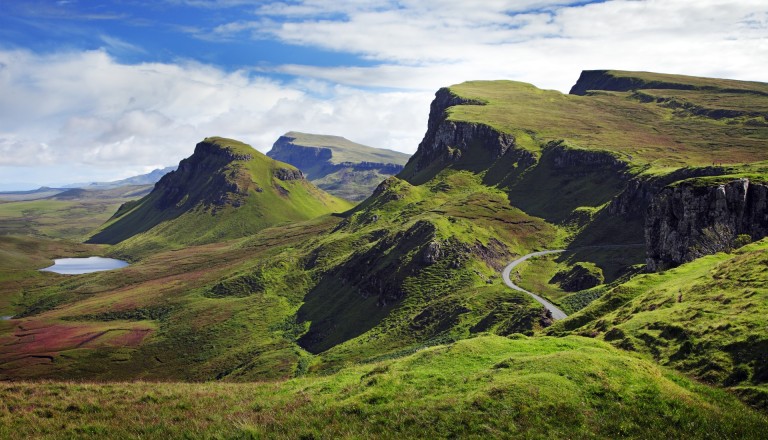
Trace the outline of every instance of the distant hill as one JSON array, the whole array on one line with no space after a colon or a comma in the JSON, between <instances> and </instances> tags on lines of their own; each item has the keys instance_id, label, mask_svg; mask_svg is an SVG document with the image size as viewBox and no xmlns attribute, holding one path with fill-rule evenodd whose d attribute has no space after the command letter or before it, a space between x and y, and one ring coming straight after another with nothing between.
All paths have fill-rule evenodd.
<instances>
[{"instance_id":1,"label":"distant hill","mask_svg":"<svg viewBox=\"0 0 768 440\"><path fill-rule=\"evenodd\" d=\"M67 188L59 188L41 187L35 190L19 191L10 191L0 192L0 201L27 201L41 199L54 196L63 192L67 191Z\"/></svg>"},{"instance_id":2,"label":"distant hill","mask_svg":"<svg viewBox=\"0 0 768 440\"><path fill-rule=\"evenodd\" d=\"M288 221L304 220L324 214L349 209L348 203L319 190L305 179L301 172L292 166L269 158L248 145L235 140L213 137L197 144L194 154L180 162L178 169L164 176L156 185L152 192L140 200L124 204L117 212L88 242L115 244L140 234L138 242L151 242L155 245L195 243L203 243L245 236L265 227Z\"/></svg>"},{"instance_id":3,"label":"distant hill","mask_svg":"<svg viewBox=\"0 0 768 440\"><path fill-rule=\"evenodd\" d=\"M153 185L158 181L166 174L176 169L176 166L153 170L149 173L115 181L103 182L74 183L65 185L59 188L43 187L34 190L20 191L10 191L0 192L0 201L28 201L48 198L60 195L66 198L71 198L76 194L84 195L86 193L79 193L71 192L72 189L82 189L90 191L99 191L110 190L123 187L136 187L140 186ZM111 193L100 193L99 197L102 197ZM142 194L136 194L136 196L144 196L148 190ZM125 192L130 192L131 188L125 188ZM90 196L96 193L89 193Z\"/></svg>"},{"instance_id":4,"label":"distant hill","mask_svg":"<svg viewBox=\"0 0 768 440\"><path fill-rule=\"evenodd\" d=\"M104 182L72 183L64 186L64 188L80 188L89 190L102 189L109 189L131 185L144 185L153 184L159 181L163 176L176 169L176 166L171 166L160 169L155 169L149 173L114 181Z\"/></svg>"},{"instance_id":5,"label":"distant hill","mask_svg":"<svg viewBox=\"0 0 768 440\"><path fill-rule=\"evenodd\" d=\"M397 174L408 160L410 155L390 150L375 148L353 142L338 136L311 134L296 132L288 132L277 140L267 155L271 158L292 164L302 170L310 181L332 194L350 200L359 201L370 195L378 184L388 177Z\"/></svg>"}]
</instances>

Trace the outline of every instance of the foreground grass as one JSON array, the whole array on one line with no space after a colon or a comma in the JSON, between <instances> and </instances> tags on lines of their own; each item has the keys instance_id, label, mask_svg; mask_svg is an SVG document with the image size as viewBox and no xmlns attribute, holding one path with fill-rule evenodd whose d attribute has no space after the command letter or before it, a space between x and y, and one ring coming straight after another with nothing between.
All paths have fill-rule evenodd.
<instances>
[{"instance_id":1,"label":"foreground grass","mask_svg":"<svg viewBox=\"0 0 768 440\"><path fill-rule=\"evenodd\" d=\"M0 437L5 438L482 438L495 437L544 438L759 438L768 426L766 417L750 410L722 391L707 388L598 341L580 337L542 338L483 336L429 349L400 359L350 367L328 376L258 384L188 383L120 383L88 384L53 382L0 384Z\"/></svg>"},{"instance_id":2,"label":"foreground grass","mask_svg":"<svg viewBox=\"0 0 768 440\"><path fill-rule=\"evenodd\" d=\"M639 275L615 287L580 312L557 324L548 330L552 334L564 334L570 332L602 338L621 348L647 353L663 365L668 365L692 375L703 381L731 387L753 405L768 409L768 391L765 387L768 380L768 340L766 333L768 310L768 274L765 270L768 260L768 240L764 239L729 253L720 253L704 257L665 272Z\"/></svg>"}]
</instances>

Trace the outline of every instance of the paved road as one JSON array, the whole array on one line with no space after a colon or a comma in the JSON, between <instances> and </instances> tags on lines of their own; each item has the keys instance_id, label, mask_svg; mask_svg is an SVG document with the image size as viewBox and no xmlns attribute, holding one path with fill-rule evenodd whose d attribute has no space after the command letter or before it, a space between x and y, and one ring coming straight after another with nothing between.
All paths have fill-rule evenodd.
<instances>
[{"instance_id":1,"label":"paved road","mask_svg":"<svg viewBox=\"0 0 768 440\"><path fill-rule=\"evenodd\" d=\"M502 277L505 283L512 289L523 292L531 296L551 312L552 317L557 320L566 318L567 316L564 312L545 299L514 284L510 279L511 270L519 264L530 258L556 253L564 252L566 250L548 250L528 254L515 260L505 267L502 273Z\"/></svg>"}]
</instances>

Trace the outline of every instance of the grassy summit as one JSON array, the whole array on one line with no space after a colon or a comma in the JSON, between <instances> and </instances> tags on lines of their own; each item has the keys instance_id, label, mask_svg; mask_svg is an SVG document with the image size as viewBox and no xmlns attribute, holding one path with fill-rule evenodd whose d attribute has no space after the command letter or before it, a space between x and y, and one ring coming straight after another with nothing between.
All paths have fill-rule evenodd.
<instances>
[{"instance_id":1,"label":"grassy summit","mask_svg":"<svg viewBox=\"0 0 768 440\"><path fill-rule=\"evenodd\" d=\"M337 164L348 162L354 163L367 162L398 164L403 165L407 160L409 155L396 151L372 147L354 142L340 136L313 134L292 131L285 134L284 137L291 138L293 144L301 146L325 148L332 150L332 156L329 160L330 163Z\"/></svg>"},{"instance_id":2,"label":"grassy summit","mask_svg":"<svg viewBox=\"0 0 768 440\"><path fill-rule=\"evenodd\" d=\"M723 80L710 80L664 75L664 79L702 88L698 90L646 89L639 91L603 91L584 96L566 95L556 91L542 90L528 84L510 81L472 81L453 86L449 90L459 97L485 103L481 105L457 105L449 109L449 120L487 124L501 131L515 135L519 145L536 152L546 141L565 140L582 149L614 152L622 160L634 165L651 166L655 168L710 165L714 163L735 164L767 160L768 123L760 109L768 109L768 88L765 84ZM718 114L715 110L736 110L736 112ZM709 84L717 84L719 88L709 89Z\"/></svg>"}]
</instances>

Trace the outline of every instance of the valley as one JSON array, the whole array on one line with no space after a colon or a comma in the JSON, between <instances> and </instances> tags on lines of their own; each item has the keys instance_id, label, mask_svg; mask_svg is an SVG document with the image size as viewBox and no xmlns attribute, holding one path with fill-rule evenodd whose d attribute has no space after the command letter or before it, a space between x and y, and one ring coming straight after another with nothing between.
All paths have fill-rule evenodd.
<instances>
[{"instance_id":1,"label":"valley","mask_svg":"<svg viewBox=\"0 0 768 440\"><path fill-rule=\"evenodd\" d=\"M513 81L470 81L437 91L423 140L404 166L391 174L400 159L387 154L373 163L374 150L339 137L288 132L267 156L241 141L213 136L198 142L193 154L151 187L135 193L116 189L100 204L46 199L0 203L0 315L14 317L0 322L0 436L197 437L213 431L226 438L484 437L565 438L760 438L768 425L768 337L766 331L768 232L768 84L625 71L584 71L569 95ZM56 258L96 255L131 262L123 269L70 276L39 272ZM368 163L379 171L371 179L312 183L345 168ZM98 213L85 222L76 208Z\"/></svg>"}]
</instances>

